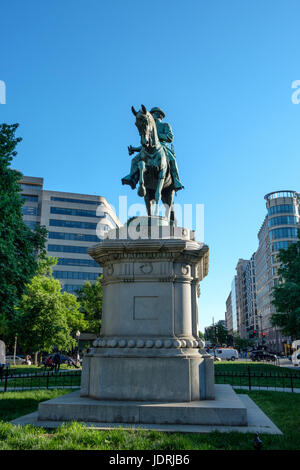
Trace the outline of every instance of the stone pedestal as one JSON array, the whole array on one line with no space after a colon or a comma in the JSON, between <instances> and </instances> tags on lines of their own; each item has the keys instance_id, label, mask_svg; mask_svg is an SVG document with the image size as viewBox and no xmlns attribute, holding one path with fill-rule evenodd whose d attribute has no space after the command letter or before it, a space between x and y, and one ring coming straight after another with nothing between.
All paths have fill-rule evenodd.
<instances>
[{"instance_id":1,"label":"stone pedestal","mask_svg":"<svg viewBox=\"0 0 300 470\"><path fill-rule=\"evenodd\" d=\"M197 326L197 302L199 281L208 273L208 247L191 239L190 231L164 224L164 219L158 218L138 217L130 225L111 232L108 238L88 252L103 268L103 312L101 334L94 342L91 350L84 358L81 395L96 398L100 400L169 401L188 401L214 398L214 374L212 357L201 350L203 343L198 337Z\"/></svg>"},{"instance_id":2,"label":"stone pedestal","mask_svg":"<svg viewBox=\"0 0 300 470\"><path fill-rule=\"evenodd\" d=\"M83 360L82 382L80 396L86 407L86 399L95 399L95 421L126 423L134 409L134 422L139 422L146 406L148 419L155 419L155 423L184 423L186 413L190 413L196 423L202 424L203 416L203 402L208 400L212 409L215 398L214 371L213 358L203 350L204 343L198 336L198 315L197 302L200 292L199 283L208 274L208 247L194 240L193 233L186 229L169 225L165 219L157 217L141 217L122 228L110 231L107 238L89 250L89 254L103 267L103 308L101 333ZM82 420L86 408L81 408L77 401L64 410L47 404L40 405L40 419L50 419L69 420L76 416ZM218 417L223 416L223 425L230 421L230 408L218 397ZM245 407L240 402L236 408L234 425L245 425L246 417Z\"/></svg>"}]
</instances>

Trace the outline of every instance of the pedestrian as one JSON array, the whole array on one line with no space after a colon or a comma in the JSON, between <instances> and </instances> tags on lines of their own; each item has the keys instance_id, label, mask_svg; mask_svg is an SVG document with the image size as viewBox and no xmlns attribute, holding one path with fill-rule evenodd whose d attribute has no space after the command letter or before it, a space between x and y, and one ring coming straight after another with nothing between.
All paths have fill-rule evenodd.
<instances>
[{"instance_id":1,"label":"pedestrian","mask_svg":"<svg viewBox=\"0 0 300 470\"><path fill-rule=\"evenodd\" d=\"M45 369L46 371L48 366L51 372L52 371L54 367L54 364L52 359L50 355L49 357L46 358L45 363Z\"/></svg>"},{"instance_id":2,"label":"pedestrian","mask_svg":"<svg viewBox=\"0 0 300 470\"><path fill-rule=\"evenodd\" d=\"M5 368L5 364L2 364L1 362L0 367L0 381L2 381L4 366Z\"/></svg>"},{"instance_id":3,"label":"pedestrian","mask_svg":"<svg viewBox=\"0 0 300 470\"><path fill-rule=\"evenodd\" d=\"M28 354L27 353L25 360L25 364L27 365L31 365L31 356Z\"/></svg>"},{"instance_id":4,"label":"pedestrian","mask_svg":"<svg viewBox=\"0 0 300 470\"><path fill-rule=\"evenodd\" d=\"M61 356L59 352L57 352L54 356L53 360L54 364L55 372L59 372L61 361L62 363L62 359Z\"/></svg>"}]
</instances>

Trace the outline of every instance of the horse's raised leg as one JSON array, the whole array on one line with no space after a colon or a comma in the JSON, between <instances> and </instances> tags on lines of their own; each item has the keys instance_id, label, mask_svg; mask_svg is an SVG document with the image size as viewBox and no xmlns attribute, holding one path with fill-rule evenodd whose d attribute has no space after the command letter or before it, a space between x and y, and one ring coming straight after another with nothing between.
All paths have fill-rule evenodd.
<instances>
[{"instance_id":1,"label":"horse's raised leg","mask_svg":"<svg viewBox=\"0 0 300 470\"><path fill-rule=\"evenodd\" d=\"M151 211L152 207L150 197L148 192L146 192L146 194L144 198L145 203L148 216L151 216Z\"/></svg>"},{"instance_id":2,"label":"horse's raised leg","mask_svg":"<svg viewBox=\"0 0 300 470\"><path fill-rule=\"evenodd\" d=\"M158 182L155 194L155 215L158 215L159 211L159 204L161 200L161 194L163 187L165 179L166 169L161 169L159 172L158 178Z\"/></svg>"},{"instance_id":3,"label":"horse's raised leg","mask_svg":"<svg viewBox=\"0 0 300 470\"><path fill-rule=\"evenodd\" d=\"M142 160L140 162L139 160L138 166L140 173L139 182L138 195L141 197L145 197L146 193L146 189L144 183L144 182L145 162Z\"/></svg>"},{"instance_id":4,"label":"horse's raised leg","mask_svg":"<svg viewBox=\"0 0 300 470\"><path fill-rule=\"evenodd\" d=\"M172 224L173 224L175 219L174 210L173 200L174 198L174 190L169 189L171 188L167 188L162 191L162 202L164 203L165 209L165 218Z\"/></svg>"}]
</instances>

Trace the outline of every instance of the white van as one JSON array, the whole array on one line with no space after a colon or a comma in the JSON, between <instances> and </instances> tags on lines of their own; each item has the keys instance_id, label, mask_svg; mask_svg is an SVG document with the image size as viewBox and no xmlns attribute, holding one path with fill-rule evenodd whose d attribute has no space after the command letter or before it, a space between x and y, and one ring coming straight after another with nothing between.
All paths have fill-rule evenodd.
<instances>
[{"instance_id":1,"label":"white van","mask_svg":"<svg viewBox=\"0 0 300 470\"><path fill-rule=\"evenodd\" d=\"M299 366L300 364L300 349L299 349L295 351L294 351L292 355L292 364L295 366Z\"/></svg>"},{"instance_id":2,"label":"white van","mask_svg":"<svg viewBox=\"0 0 300 470\"><path fill-rule=\"evenodd\" d=\"M300 340L294 340L292 344L292 348L295 349L295 350L292 355L291 360L292 358L292 364L295 366L299 366L300 364Z\"/></svg>"},{"instance_id":3,"label":"white van","mask_svg":"<svg viewBox=\"0 0 300 470\"><path fill-rule=\"evenodd\" d=\"M237 350L232 348L216 348L215 353L216 357L220 358L222 360L227 360L227 361L231 360L233 361L239 358L239 355Z\"/></svg>"}]
</instances>

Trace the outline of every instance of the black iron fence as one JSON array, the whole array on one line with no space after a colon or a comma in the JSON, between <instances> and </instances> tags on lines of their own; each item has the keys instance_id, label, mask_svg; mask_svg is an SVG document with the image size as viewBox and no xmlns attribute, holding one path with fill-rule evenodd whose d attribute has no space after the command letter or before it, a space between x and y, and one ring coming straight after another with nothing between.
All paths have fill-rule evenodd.
<instances>
[{"instance_id":1,"label":"black iron fence","mask_svg":"<svg viewBox=\"0 0 300 470\"><path fill-rule=\"evenodd\" d=\"M265 371L257 371L250 366L243 370L219 370L215 367L215 384L229 384L235 387L244 388L250 390L260 389L275 390L279 391L282 390L294 392L300 389L300 373L280 370L279 372L273 370L269 372ZM13 370L5 369L0 376L0 392L40 389L59 388L79 388L81 381L81 370L63 370L59 372L49 371L41 371L26 373L14 373Z\"/></svg>"},{"instance_id":2,"label":"black iron fence","mask_svg":"<svg viewBox=\"0 0 300 470\"><path fill-rule=\"evenodd\" d=\"M27 373L14 373L13 370L5 369L0 376L0 392L40 389L59 388L79 388L81 380L81 370L69 371L68 370L59 372L51 371L42 371Z\"/></svg>"},{"instance_id":3,"label":"black iron fence","mask_svg":"<svg viewBox=\"0 0 300 470\"><path fill-rule=\"evenodd\" d=\"M231 370L227 371L215 369L215 384L229 384L233 386L250 390L261 389L275 390L279 391L282 390L294 392L296 389L300 389L300 374L291 372L276 372L272 370L271 372L264 371L262 372L253 370L249 365L245 371L235 371Z\"/></svg>"}]
</instances>

